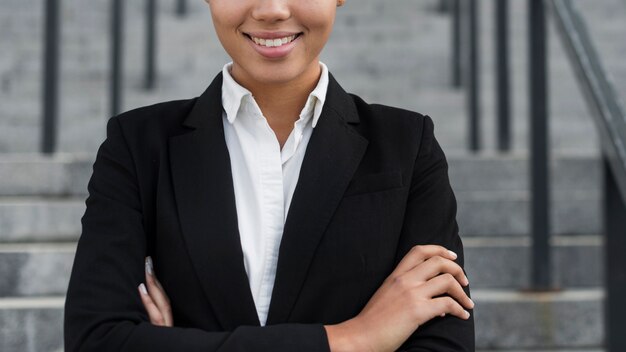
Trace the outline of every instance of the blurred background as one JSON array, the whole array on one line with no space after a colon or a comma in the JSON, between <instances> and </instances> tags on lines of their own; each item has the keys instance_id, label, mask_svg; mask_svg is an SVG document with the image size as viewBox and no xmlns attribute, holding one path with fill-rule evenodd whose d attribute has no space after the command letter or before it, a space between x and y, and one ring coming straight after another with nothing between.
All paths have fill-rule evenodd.
<instances>
[{"instance_id":1,"label":"blurred background","mask_svg":"<svg viewBox=\"0 0 626 352\"><path fill-rule=\"evenodd\" d=\"M335 30L322 58L343 87L368 101L398 106L433 116L436 134L448 157L451 180L458 202L458 219L466 255L466 267L477 306L475 312L477 350L484 351L626 351L626 256L626 116L623 102L626 95L626 0L349 0L338 12ZM85 204L86 186L98 146L104 139L107 118L117 113L156 102L199 96L228 59L214 33L207 5L202 0L0 0L0 351L63 351L62 326L64 298Z\"/></svg>"}]
</instances>

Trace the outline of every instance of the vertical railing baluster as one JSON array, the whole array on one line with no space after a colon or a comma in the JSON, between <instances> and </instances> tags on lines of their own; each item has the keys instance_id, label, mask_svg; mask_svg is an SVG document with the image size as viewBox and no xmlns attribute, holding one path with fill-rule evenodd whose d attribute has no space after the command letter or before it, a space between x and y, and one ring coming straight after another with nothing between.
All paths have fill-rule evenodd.
<instances>
[{"instance_id":1,"label":"vertical railing baluster","mask_svg":"<svg viewBox=\"0 0 626 352\"><path fill-rule=\"evenodd\" d=\"M156 65L157 55L156 51L157 23L157 18L156 14L157 10L157 0L146 0L146 24L145 59L145 63L144 67L145 71L144 84L144 88L148 90L155 88L156 82Z\"/></svg>"},{"instance_id":2,"label":"vertical railing baluster","mask_svg":"<svg viewBox=\"0 0 626 352\"><path fill-rule=\"evenodd\" d=\"M461 0L451 0L451 10L452 14L451 21L452 26L451 31L452 52L451 57L452 57L451 70L451 83L454 88L460 88L462 84L462 67L461 32Z\"/></svg>"},{"instance_id":3,"label":"vertical railing baluster","mask_svg":"<svg viewBox=\"0 0 626 352\"><path fill-rule=\"evenodd\" d=\"M624 334L624 316L626 316L626 303L624 299L626 293L626 204L619 189L615 176L605 155L603 159L604 185L604 221L605 243L605 275L606 295L605 306L606 340L607 352L626 351L626 334Z\"/></svg>"},{"instance_id":4,"label":"vertical railing baluster","mask_svg":"<svg viewBox=\"0 0 626 352\"><path fill-rule=\"evenodd\" d=\"M468 6L467 13L467 20L469 40L468 47L466 51L468 56L467 59L468 64L467 71L468 78L465 81L467 85L467 102L469 117L469 149L475 152L480 150L480 109L479 104L480 96L479 65L479 27L478 0L468 0L466 6Z\"/></svg>"},{"instance_id":5,"label":"vertical railing baluster","mask_svg":"<svg viewBox=\"0 0 626 352\"><path fill-rule=\"evenodd\" d=\"M531 146L531 222L532 240L532 288L536 290L547 290L551 288L551 261L549 237L550 232L549 205L549 175L548 150L549 146L548 135L547 86L547 58L546 43L547 39L545 9L543 0L529 0L529 69L530 127L529 142Z\"/></svg>"},{"instance_id":6,"label":"vertical railing baluster","mask_svg":"<svg viewBox=\"0 0 626 352\"><path fill-rule=\"evenodd\" d=\"M508 45L509 29L508 20L509 16L508 11L508 0L496 0L494 4L495 6L495 18L496 28L495 32L496 54L496 89L497 135L497 146L499 151L504 152L509 151L511 146L510 119L510 81L509 60Z\"/></svg>"},{"instance_id":7,"label":"vertical railing baluster","mask_svg":"<svg viewBox=\"0 0 626 352\"><path fill-rule=\"evenodd\" d=\"M110 103L111 117L121 113L123 81L123 59L122 55L123 51L123 37L124 15L123 0L112 0L111 19L111 66Z\"/></svg>"},{"instance_id":8,"label":"vertical railing baluster","mask_svg":"<svg viewBox=\"0 0 626 352\"><path fill-rule=\"evenodd\" d=\"M57 140L57 123L59 104L59 73L60 39L59 0L46 0L45 4L44 47L43 63L44 79L42 90L42 111L41 152L45 154L51 154L55 152Z\"/></svg>"}]
</instances>

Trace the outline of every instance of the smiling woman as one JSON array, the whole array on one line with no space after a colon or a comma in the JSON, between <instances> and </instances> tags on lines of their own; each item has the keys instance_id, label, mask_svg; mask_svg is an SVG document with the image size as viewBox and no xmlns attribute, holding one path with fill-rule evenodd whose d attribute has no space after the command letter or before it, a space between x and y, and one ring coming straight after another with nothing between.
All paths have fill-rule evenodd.
<instances>
[{"instance_id":1,"label":"smiling woman","mask_svg":"<svg viewBox=\"0 0 626 352\"><path fill-rule=\"evenodd\" d=\"M433 133L433 121L426 115L381 105L371 105L344 91L318 58L332 31L336 12L343 0L207 0L219 40L232 59L199 98L161 103L127 112L109 119L106 141L100 146L89 185L89 198L66 300L65 321L66 351L474 351L474 336L469 283L463 269L464 257L456 219L456 201L448 180L446 159Z\"/></svg>"}]
</instances>

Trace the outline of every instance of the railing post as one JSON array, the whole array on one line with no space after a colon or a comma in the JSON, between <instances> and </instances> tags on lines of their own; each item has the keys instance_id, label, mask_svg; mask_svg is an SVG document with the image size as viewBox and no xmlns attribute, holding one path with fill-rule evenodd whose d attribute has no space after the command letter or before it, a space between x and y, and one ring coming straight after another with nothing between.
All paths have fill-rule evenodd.
<instances>
[{"instance_id":1,"label":"railing post","mask_svg":"<svg viewBox=\"0 0 626 352\"><path fill-rule=\"evenodd\" d=\"M144 67L145 69L144 88L148 90L153 89L156 84L156 35L157 27L156 23L157 19L156 13L157 7L157 0L146 0L146 35L145 58L145 63Z\"/></svg>"},{"instance_id":2,"label":"railing post","mask_svg":"<svg viewBox=\"0 0 626 352\"><path fill-rule=\"evenodd\" d=\"M60 41L59 0L47 0L45 3L44 52L45 54L43 58L44 75L42 111L42 127L41 152L45 154L51 154L55 152L56 147L58 106L59 98L58 85L59 71Z\"/></svg>"},{"instance_id":3,"label":"railing post","mask_svg":"<svg viewBox=\"0 0 626 352\"><path fill-rule=\"evenodd\" d=\"M468 56L467 59L468 64L467 71L468 78L465 81L467 85L467 101L469 117L469 149L474 152L480 150L480 114L479 103L480 99L479 64L479 40L478 25L479 21L478 14L478 0L467 0L468 11L466 11L468 19L467 22L468 27L469 43L466 52Z\"/></svg>"},{"instance_id":4,"label":"railing post","mask_svg":"<svg viewBox=\"0 0 626 352\"><path fill-rule=\"evenodd\" d=\"M533 241L531 262L532 266L532 289L537 290L551 290L551 261L549 237L550 232L549 211L549 175L548 150L549 146L548 135L547 86L547 62L546 39L547 41L545 10L543 0L529 0L529 56L530 68L529 72L530 120L531 168L531 228Z\"/></svg>"},{"instance_id":5,"label":"railing post","mask_svg":"<svg viewBox=\"0 0 626 352\"><path fill-rule=\"evenodd\" d=\"M495 32L496 52L496 84L497 104L496 108L497 114L497 145L499 151L505 152L510 150L511 143L510 120L510 86L508 42L509 31L508 20L509 17L508 12L508 0L495 0L495 18L496 28Z\"/></svg>"},{"instance_id":6,"label":"railing post","mask_svg":"<svg viewBox=\"0 0 626 352\"><path fill-rule=\"evenodd\" d=\"M111 112L111 116L115 116L121 112L123 81L123 60L122 56L123 50L123 37L124 15L123 0L112 0L111 19L111 82L110 86Z\"/></svg>"},{"instance_id":7,"label":"railing post","mask_svg":"<svg viewBox=\"0 0 626 352\"><path fill-rule=\"evenodd\" d=\"M187 13L187 1L185 0L177 0L176 3L176 11L177 15L181 16L185 16Z\"/></svg>"},{"instance_id":8,"label":"railing post","mask_svg":"<svg viewBox=\"0 0 626 352\"><path fill-rule=\"evenodd\" d=\"M604 210L605 244L605 269L606 297L605 302L606 342L607 352L626 351L626 334L624 334L624 317L626 313L626 303L624 299L626 294L626 204L620 193L615 176L605 155L603 159L604 179Z\"/></svg>"},{"instance_id":9,"label":"railing post","mask_svg":"<svg viewBox=\"0 0 626 352\"><path fill-rule=\"evenodd\" d=\"M461 75L462 77L461 40L461 7L460 0L451 0L451 6L452 16L451 20L452 26L451 30L452 48L452 55L451 83L454 88L460 88L462 84Z\"/></svg>"}]
</instances>

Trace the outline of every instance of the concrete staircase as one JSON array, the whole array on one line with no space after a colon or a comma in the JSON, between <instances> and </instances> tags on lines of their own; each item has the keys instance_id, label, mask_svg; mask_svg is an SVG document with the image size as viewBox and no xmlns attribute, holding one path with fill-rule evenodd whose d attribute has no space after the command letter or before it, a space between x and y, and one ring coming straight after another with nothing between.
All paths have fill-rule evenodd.
<instances>
[{"instance_id":1,"label":"concrete staircase","mask_svg":"<svg viewBox=\"0 0 626 352\"><path fill-rule=\"evenodd\" d=\"M559 291L551 293L528 293L530 264L528 169L527 151L526 12L525 1L511 1L514 150L504 155L494 152L494 98L492 0L482 0L482 98L485 152L471 155L465 151L466 123L463 92L449 89L449 17L436 13L436 0L395 0L391 2L363 0L349 2L339 10L335 32L322 58L344 87L370 101L394 105L426 113L434 117L437 135L449 159L451 180L459 203L458 218L466 251L466 267L477 306L475 314L478 350L600 350L603 342L602 292L603 261L600 198L601 176L596 133L556 34L550 32L552 172L553 276ZM64 0L64 15L60 153L49 158L38 155L39 119L41 0L5 0L0 6L0 46L12 48L0 57L0 254L0 351L62 351L62 308L84 206L86 187L96 149L104 137L107 114L107 20L108 1ZM208 9L203 1L189 2L190 12L184 19L173 15L173 0L160 2L159 27L160 84L155 91L141 91L143 22L141 1L127 2L126 109L165 100L198 96L228 59L212 31Z\"/></svg>"}]
</instances>

